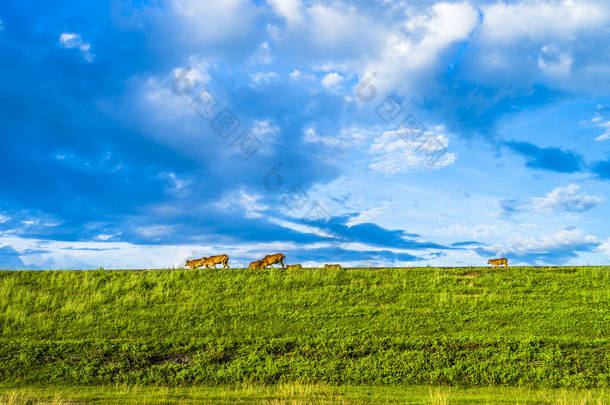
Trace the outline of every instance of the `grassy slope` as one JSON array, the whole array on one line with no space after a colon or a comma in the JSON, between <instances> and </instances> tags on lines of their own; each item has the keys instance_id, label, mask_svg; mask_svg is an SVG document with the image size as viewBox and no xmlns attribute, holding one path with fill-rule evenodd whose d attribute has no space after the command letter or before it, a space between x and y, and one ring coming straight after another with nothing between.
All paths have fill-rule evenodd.
<instances>
[{"instance_id":1,"label":"grassy slope","mask_svg":"<svg viewBox=\"0 0 610 405\"><path fill-rule=\"evenodd\" d=\"M576 268L444 269L358 269L335 271L312 269L287 271L207 270L31 272L0 272L0 378L16 383L110 383L214 383L298 381L322 381L330 383L387 383L484 385L491 384L593 387L610 387L610 268Z\"/></svg>"}]
</instances>

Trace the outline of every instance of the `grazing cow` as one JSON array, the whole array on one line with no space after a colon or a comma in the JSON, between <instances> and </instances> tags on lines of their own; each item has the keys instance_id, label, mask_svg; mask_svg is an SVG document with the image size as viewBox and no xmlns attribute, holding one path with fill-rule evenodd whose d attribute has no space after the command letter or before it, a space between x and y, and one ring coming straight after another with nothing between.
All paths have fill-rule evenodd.
<instances>
[{"instance_id":1,"label":"grazing cow","mask_svg":"<svg viewBox=\"0 0 610 405\"><path fill-rule=\"evenodd\" d=\"M324 264L324 269L340 270L341 269L341 265L339 264Z\"/></svg>"},{"instance_id":2,"label":"grazing cow","mask_svg":"<svg viewBox=\"0 0 610 405\"><path fill-rule=\"evenodd\" d=\"M488 260L488 264L492 264L494 267L498 267L499 265L503 265L506 267L508 267L508 262L506 258L500 258L498 259L492 259Z\"/></svg>"},{"instance_id":3,"label":"grazing cow","mask_svg":"<svg viewBox=\"0 0 610 405\"><path fill-rule=\"evenodd\" d=\"M221 255L207 257L204 257L200 259L194 260L187 260L186 265L194 269L199 267L204 266L209 269L211 266L215 268L216 264L222 264L224 268L229 268L228 260L229 262L229 256L225 254Z\"/></svg>"},{"instance_id":4,"label":"grazing cow","mask_svg":"<svg viewBox=\"0 0 610 405\"><path fill-rule=\"evenodd\" d=\"M285 261L285 255L281 253L270 255L265 256L264 258L254 262L250 262L249 268L265 268L265 269L269 266L273 267L272 264L281 264L282 268L285 269L284 259Z\"/></svg>"},{"instance_id":5,"label":"grazing cow","mask_svg":"<svg viewBox=\"0 0 610 405\"><path fill-rule=\"evenodd\" d=\"M300 264L295 264L293 265L288 265L287 264L286 269L302 269L302 265Z\"/></svg>"},{"instance_id":6,"label":"grazing cow","mask_svg":"<svg viewBox=\"0 0 610 405\"><path fill-rule=\"evenodd\" d=\"M262 260L256 260L258 261L254 261L249 264L248 269L258 269L263 268L263 265Z\"/></svg>"},{"instance_id":7,"label":"grazing cow","mask_svg":"<svg viewBox=\"0 0 610 405\"><path fill-rule=\"evenodd\" d=\"M204 256L204 258L192 260L187 260L186 262L186 266L191 267L189 268L195 269L199 267L203 266L204 263L206 258Z\"/></svg>"},{"instance_id":8,"label":"grazing cow","mask_svg":"<svg viewBox=\"0 0 610 405\"><path fill-rule=\"evenodd\" d=\"M268 255L264 257L261 261L265 269L269 266L274 267L271 265L276 264L280 264L284 270L285 266L284 262L285 258L285 255L281 253L277 253L277 254Z\"/></svg>"}]
</instances>

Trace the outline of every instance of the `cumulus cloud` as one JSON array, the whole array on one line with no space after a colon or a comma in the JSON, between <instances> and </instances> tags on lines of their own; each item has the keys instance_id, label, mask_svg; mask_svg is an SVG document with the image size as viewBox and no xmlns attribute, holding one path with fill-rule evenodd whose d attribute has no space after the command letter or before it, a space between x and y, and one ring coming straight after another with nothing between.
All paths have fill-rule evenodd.
<instances>
[{"instance_id":1,"label":"cumulus cloud","mask_svg":"<svg viewBox=\"0 0 610 405\"><path fill-rule=\"evenodd\" d=\"M91 48L90 44L86 42L82 39L80 34L67 32L61 34L59 41L62 46L67 49L78 49L81 53L84 59L88 62L93 62L94 55L90 52Z\"/></svg>"},{"instance_id":2,"label":"cumulus cloud","mask_svg":"<svg viewBox=\"0 0 610 405\"><path fill-rule=\"evenodd\" d=\"M524 39L535 40L564 39L572 40L579 31L592 31L607 24L610 18L610 10L606 3L590 1L558 0L534 0L508 3L502 2L496 2L483 8L483 16L482 33L485 41L500 42L510 42Z\"/></svg>"},{"instance_id":3,"label":"cumulus cloud","mask_svg":"<svg viewBox=\"0 0 610 405\"><path fill-rule=\"evenodd\" d=\"M499 202L499 216L508 219L519 213L527 211L557 213L581 213L590 210L604 201L604 198L600 196L590 195L585 192L579 192L580 186L576 184L571 184L565 187L557 187L543 197L533 197L528 201L524 201L516 199L506 199Z\"/></svg>"},{"instance_id":4,"label":"cumulus cloud","mask_svg":"<svg viewBox=\"0 0 610 405\"><path fill-rule=\"evenodd\" d=\"M417 170L430 169L438 169L453 164L456 159L456 154L447 152L449 140L445 134L445 127L441 125L423 131L415 136L407 136L402 129L390 131L386 131L374 141L370 148L369 152L375 156L368 168L387 174L404 173Z\"/></svg>"},{"instance_id":5,"label":"cumulus cloud","mask_svg":"<svg viewBox=\"0 0 610 405\"><path fill-rule=\"evenodd\" d=\"M578 194L579 186L575 184L571 184L566 187L560 187L553 190L544 197L534 197L531 201L531 208L537 211L562 212L584 212L594 207L604 201L603 197L589 195L584 192Z\"/></svg>"},{"instance_id":6,"label":"cumulus cloud","mask_svg":"<svg viewBox=\"0 0 610 405\"><path fill-rule=\"evenodd\" d=\"M303 15L302 4L301 0L271 0L269 1L273 8L276 13L281 16L291 25L295 24L299 24L303 22Z\"/></svg>"},{"instance_id":7,"label":"cumulus cloud","mask_svg":"<svg viewBox=\"0 0 610 405\"><path fill-rule=\"evenodd\" d=\"M471 76L486 83L500 83L516 85L521 87L543 82L559 89L581 91L585 89L596 93L605 82L610 72L607 68L608 58L605 48L606 28L610 20L610 7L607 2L590 0L581 1L567 0L532 0L515 2L495 2L482 7L483 22L475 37L479 50ZM583 46L584 42L602 48L592 51Z\"/></svg>"},{"instance_id":8,"label":"cumulus cloud","mask_svg":"<svg viewBox=\"0 0 610 405\"><path fill-rule=\"evenodd\" d=\"M423 13L410 15L400 28L387 33L379 58L367 64L362 73L362 77L374 72L377 77L375 84L382 92L394 89L407 90L415 85L424 76L430 75L435 69L441 55L451 46L461 41L466 40L476 27L479 19L478 13L471 4L464 2L459 3L438 3L431 7Z\"/></svg>"},{"instance_id":9,"label":"cumulus cloud","mask_svg":"<svg viewBox=\"0 0 610 405\"><path fill-rule=\"evenodd\" d=\"M578 257L579 253L595 251L601 244L596 237L589 235L578 229L564 230L552 235L537 238L533 237L527 238L519 234L514 235L508 238L505 244L488 247L479 247L474 250L482 257L498 256L505 256L511 261L515 261L520 263L542 265L549 264L564 264L570 260Z\"/></svg>"},{"instance_id":10,"label":"cumulus cloud","mask_svg":"<svg viewBox=\"0 0 610 405\"><path fill-rule=\"evenodd\" d=\"M374 31L376 30L368 19L364 16L354 7L349 7L341 3L327 4L329 5L317 3L311 6L308 10L309 26L310 30L308 34L312 40L314 45L319 49L338 50L344 46L356 46L359 40L366 41L362 34L362 28L369 27ZM372 36L376 36L375 32L372 32Z\"/></svg>"},{"instance_id":11,"label":"cumulus cloud","mask_svg":"<svg viewBox=\"0 0 610 405\"><path fill-rule=\"evenodd\" d=\"M324 76L324 77L321 82L323 86L327 88L328 89L337 89L341 86L345 79L342 75L336 72L332 72Z\"/></svg>"}]
</instances>

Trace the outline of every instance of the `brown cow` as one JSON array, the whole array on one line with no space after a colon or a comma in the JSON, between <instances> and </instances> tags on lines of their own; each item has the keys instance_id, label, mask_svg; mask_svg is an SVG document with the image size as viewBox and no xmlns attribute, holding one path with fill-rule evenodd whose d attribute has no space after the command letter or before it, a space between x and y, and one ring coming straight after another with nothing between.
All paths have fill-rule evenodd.
<instances>
[{"instance_id":1,"label":"brown cow","mask_svg":"<svg viewBox=\"0 0 610 405\"><path fill-rule=\"evenodd\" d=\"M326 269L339 270L341 269L341 265L339 264L324 264L324 268Z\"/></svg>"},{"instance_id":2,"label":"brown cow","mask_svg":"<svg viewBox=\"0 0 610 405\"><path fill-rule=\"evenodd\" d=\"M193 269L203 266L204 263L206 258L204 256L204 258L192 260L187 260L185 265Z\"/></svg>"},{"instance_id":3,"label":"brown cow","mask_svg":"<svg viewBox=\"0 0 610 405\"><path fill-rule=\"evenodd\" d=\"M508 262L506 258L500 258L498 259L492 259L488 260L488 264L492 264L494 267L498 267L499 265L503 265L506 267L508 267Z\"/></svg>"},{"instance_id":4,"label":"brown cow","mask_svg":"<svg viewBox=\"0 0 610 405\"><path fill-rule=\"evenodd\" d=\"M282 268L285 269L284 259L285 261L285 255L281 253L270 255L265 256L264 258L254 262L250 262L249 268L266 268L275 264L281 264Z\"/></svg>"},{"instance_id":5,"label":"brown cow","mask_svg":"<svg viewBox=\"0 0 610 405\"><path fill-rule=\"evenodd\" d=\"M259 269L263 267L262 260L256 260L258 261L254 261L249 264L248 269Z\"/></svg>"},{"instance_id":6,"label":"brown cow","mask_svg":"<svg viewBox=\"0 0 610 405\"><path fill-rule=\"evenodd\" d=\"M194 269L199 267L204 266L209 269L211 266L215 268L216 264L222 264L224 268L229 268L228 260L229 262L229 256L225 254L221 255L207 257L204 257L200 259L194 260L187 260L186 265Z\"/></svg>"},{"instance_id":7,"label":"brown cow","mask_svg":"<svg viewBox=\"0 0 610 405\"><path fill-rule=\"evenodd\" d=\"M286 265L286 269L302 269L302 265L300 264L296 264L292 265Z\"/></svg>"}]
</instances>

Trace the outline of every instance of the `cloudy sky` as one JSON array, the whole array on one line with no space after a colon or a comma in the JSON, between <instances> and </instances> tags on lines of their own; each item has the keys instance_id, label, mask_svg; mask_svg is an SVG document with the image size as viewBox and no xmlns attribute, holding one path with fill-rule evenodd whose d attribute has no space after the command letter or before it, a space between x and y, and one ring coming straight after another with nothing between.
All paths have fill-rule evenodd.
<instances>
[{"instance_id":1,"label":"cloudy sky","mask_svg":"<svg viewBox=\"0 0 610 405\"><path fill-rule=\"evenodd\" d=\"M285 252L289 263L363 265L483 265L490 257L505 256L514 264L610 264L610 5L606 0L496 1L373 1L227 0L214 2L191 0L74 1L4 0L0 12L0 268L137 268L179 266L188 258L227 252L233 266L243 265L268 253Z\"/></svg>"}]
</instances>

